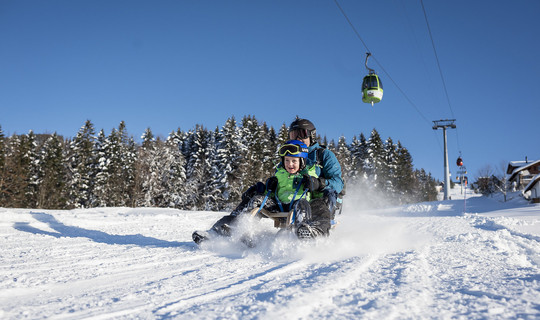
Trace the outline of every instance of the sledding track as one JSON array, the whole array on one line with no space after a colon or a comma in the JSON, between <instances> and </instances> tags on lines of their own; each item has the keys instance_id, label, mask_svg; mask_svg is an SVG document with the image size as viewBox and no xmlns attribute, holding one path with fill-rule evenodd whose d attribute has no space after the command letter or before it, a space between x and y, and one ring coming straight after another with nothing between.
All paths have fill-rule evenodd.
<instances>
[{"instance_id":1,"label":"sledding track","mask_svg":"<svg viewBox=\"0 0 540 320\"><path fill-rule=\"evenodd\" d=\"M224 240L198 247L190 241L190 231L206 227L220 217L220 213L167 210L115 208L67 211L0 210L0 235L3 244L0 269L0 317L8 319L46 318L181 319L277 319L326 319L459 318L515 318L532 319L540 316L540 234L527 231L540 224L540 217L524 220L448 212L448 206L417 206L341 217L341 223L330 238L313 243L300 243L287 236L264 236L256 248L248 249L239 242Z\"/></svg>"}]
</instances>

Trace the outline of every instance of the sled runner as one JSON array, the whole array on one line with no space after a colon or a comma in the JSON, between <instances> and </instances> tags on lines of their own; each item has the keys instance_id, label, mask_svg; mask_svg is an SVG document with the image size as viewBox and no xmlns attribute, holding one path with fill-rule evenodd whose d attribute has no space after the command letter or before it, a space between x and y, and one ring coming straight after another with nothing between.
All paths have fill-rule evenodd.
<instances>
[{"instance_id":1,"label":"sled runner","mask_svg":"<svg viewBox=\"0 0 540 320\"><path fill-rule=\"evenodd\" d=\"M294 217L294 210L287 212L271 212L263 208L264 209L257 208L253 208L250 214L253 218L259 213L266 218L270 218L270 219L274 220L274 227L282 229L292 225ZM339 222L336 220L331 220L332 228L334 228Z\"/></svg>"},{"instance_id":2,"label":"sled runner","mask_svg":"<svg viewBox=\"0 0 540 320\"><path fill-rule=\"evenodd\" d=\"M250 211L250 216L255 217L260 214L261 217L269 218L274 221L274 227L282 229L286 228L292 225L295 214L294 210L287 212L271 212L264 208L255 208Z\"/></svg>"}]
</instances>

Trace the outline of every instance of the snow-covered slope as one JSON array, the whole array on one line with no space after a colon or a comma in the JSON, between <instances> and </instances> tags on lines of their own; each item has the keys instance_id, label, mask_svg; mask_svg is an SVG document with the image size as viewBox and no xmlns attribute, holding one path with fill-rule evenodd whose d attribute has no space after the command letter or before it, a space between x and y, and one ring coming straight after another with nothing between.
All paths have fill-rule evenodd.
<instances>
[{"instance_id":1,"label":"snow-covered slope","mask_svg":"<svg viewBox=\"0 0 540 320\"><path fill-rule=\"evenodd\" d=\"M207 228L224 213L214 212L190 212L167 209L100 208L68 211L14 209L0 209L0 319L81 318L107 319L111 318L246 319L320 319L465 318L469 319L502 318L540 319L540 206L527 204L519 198L503 203L491 198L473 197L464 202L457 194L453 200L418 204L381 210L355 211L350 201L331 237L314 243L301 243L287 234L275 235L275 230L266 221L253 227L259 229L258 247L250 249L235 241L221 240L199 247L192 243L190 235L193 230Z\"/></svg>"}]
</instances>

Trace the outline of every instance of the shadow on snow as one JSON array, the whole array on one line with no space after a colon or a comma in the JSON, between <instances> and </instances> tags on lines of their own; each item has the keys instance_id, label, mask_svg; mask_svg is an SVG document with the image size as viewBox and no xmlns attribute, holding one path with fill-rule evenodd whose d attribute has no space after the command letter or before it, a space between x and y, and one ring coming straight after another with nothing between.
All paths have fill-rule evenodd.
<instances>
[{"instance_id":1,"label":"shadow on snow","mask_svg":"<svg viewBox=\"0 0 540 320\"><path fill-rule=\"evenodd\" d=\"M125 245L135 245L145 247L158 247L162 248L173 247L185 247L189 249L195 249L196 243L188 242L167 241L141 235L142 234L130 235L114 235L101 231L95 230L91 230L73 226L68 226L60 222L53 216L49 214L40 212L31 212L32 217L41 222L48 224L48 225L57 232L52 232L39 229L32 226L27 222L18 222L14 223L14 229L21 231L36 234L46 235L58 238L64 237L77 238L87 238L95 242L112 245L116 244Z\"/></svg>"}]
</instances>

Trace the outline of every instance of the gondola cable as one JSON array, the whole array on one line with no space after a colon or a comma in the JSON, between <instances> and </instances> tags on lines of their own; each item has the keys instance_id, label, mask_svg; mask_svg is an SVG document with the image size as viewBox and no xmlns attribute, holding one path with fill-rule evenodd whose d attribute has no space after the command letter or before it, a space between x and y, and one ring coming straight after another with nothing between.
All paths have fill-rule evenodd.
<instances>
[{"instance_id":1,"label":"gondola cable","mask_svg":"<svg viewBox=\"0 0 540 320\"><path fill-rule=\"evenodd\" d=\"M454 113L451 104L445 80L442 71L439 60L434 41L429 23L427 16L427 15L423 2L423 0L420 0L426 23L433 49L436 60L443 87L446 96L447 102L453 119L454 118L455 119ZM461 149L459 141L459 136L458 131L456 126L456 137L458 148L460 154L461 156Z\"/></svg>"},{"instance_id":2,"label":"gondola cable","mask_svg":"<svg viewBox=\"0 0 540 320\"><path fill-rule=\"evenodd\" d=\"M390 75L379 62L372 54L372 58L377 64L386 76L394 85L401 93L409 103L424 120L431 126L431 121L429 121L419 109L416 105L405 93L398 85ZM350 26L357 37L362 43L367 51L367 52L371 53L367 45L360 35L359 33L337 0L334 0L334 2Z\"/></svg>"},{"instance_id":3,"label":"gondola cable","mask_svg":"<svg viewBox=\"0 0 540 320\"><path fill-rule=\"evenodd\" d=\"M428 120L416 105L407 95L384 68L374 56L372 57L383 72L386 76L389 79L408 102L415 110L426 123L431 126L433 122ZM371 52L364 40L362 38L357 30L337 0L334 0L334 2L348 23L351 28L363 45L367 51L367 52ZM437 142L442 152L442 147L437 137L435 132L433 132L434 138Z\"/></svg>"}]
</instances>

